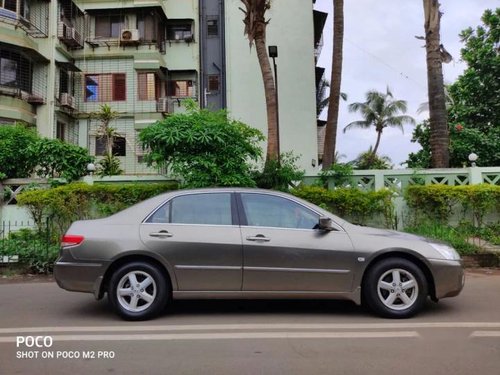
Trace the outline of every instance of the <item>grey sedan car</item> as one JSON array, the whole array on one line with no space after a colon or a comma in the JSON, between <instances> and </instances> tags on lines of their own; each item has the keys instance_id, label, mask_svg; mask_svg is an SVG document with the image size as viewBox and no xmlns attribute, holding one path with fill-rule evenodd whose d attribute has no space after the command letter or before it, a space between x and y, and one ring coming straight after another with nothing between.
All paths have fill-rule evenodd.
<instances>
[{"instance_id":1,"label":"grey sedan car","mask_svg":"<svg viewBox=\"0 0 500 375\"><path fill-rule=\"evenodd\" d=\"M107 293L109 301L119 315L128 321L149 319L161 313L169 302L175 299L199 299L318 298L347 299L366 306L381 317L408 318L420 311L428 297L434 300L458 295L465 284L462 260L454 249L445 244L408 234L354 225L314 205L284 193L254 189L220 189L184 190L166 193L147 200L104 219L74 222L63 238L60 256L55 265L55 277L60 287L71 291L90 292L99 300Z\"/></svg>"}]
</instances>

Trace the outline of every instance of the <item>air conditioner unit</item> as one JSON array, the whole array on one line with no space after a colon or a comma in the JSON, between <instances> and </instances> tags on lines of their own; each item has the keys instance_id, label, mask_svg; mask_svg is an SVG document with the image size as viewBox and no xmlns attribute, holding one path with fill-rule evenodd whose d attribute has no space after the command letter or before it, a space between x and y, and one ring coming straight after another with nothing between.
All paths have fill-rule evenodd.
<instances>
[{"instance_id":1,"label":"air conditioner unit","mask_svg":"<svg viewBox=\"0 0 500 375\"><path fill-rule=\"evenodd\" d=\"M185 32L187 33L184 33L183 37L185 42L189 43L193 42L193 34L189 32Z\"/></svg>"},{"instance_id":2,"label":"air conditioner unit","mask_svg":"<svg viewBox=\"0 0 500 375\"><path fill-rule=\"evenodd\" d=\"M83 43L81 34L74 28L72 27L67 27L66 30L66 39L72 41L77 44L80 45L84 44Z\"/></svg>"},{"instance_id":3,"label":"air conditioner unit","mask_svg":"<svg viewBox=\"0 0 500 375\"><path fill-rule=\"evenodd\" d=\"M61 93L60 96L60 104L62 107L66 107L71 109L75 109L75 98L68 93Z\"/></svg>"},{"instance_id":4,"label":"air conditioner unit","mask_svg":"<svg viewBox=\"0 0 500 375\"><path fill-rule=\"evenodd\" d=\"M159 99L156 106L157 112L168 113L172 113L172 108L171 102L168 98L164 97Z\"/></svg>"},{"instance_id":5,"label":"air conditioner unit","mask_svg":"<svg viewBox=\"0 0 500 375\"><path fill-rule=\"evenodd\" d=\"M60 21L58 25L57 35L59 39L69 47L79 47L83 46L83 40L81 34L73 27L67 25Z\"/></svg>"},{"instance_id":6,"label":"air conditioner unit","mask_svg":"<svg viewBox=\"0 0 500 375\"><path fill-rule=\"evenodd\" d=\"M139 43L139 30L135 29L122 29L120 35L120 42L122 45L131 44L137 44L138 41Z\"/></svg>"}]
</instances>

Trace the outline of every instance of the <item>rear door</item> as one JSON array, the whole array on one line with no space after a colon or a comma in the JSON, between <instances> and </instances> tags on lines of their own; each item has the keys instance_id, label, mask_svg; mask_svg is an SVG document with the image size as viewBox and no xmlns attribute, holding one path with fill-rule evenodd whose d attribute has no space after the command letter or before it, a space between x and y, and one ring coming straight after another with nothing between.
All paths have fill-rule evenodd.
<instances>
[{"instance_id":1,"label":"rear door","mask_svg":"<svg viewBox=\"0 0 500 375\"><path fill-rule=\"evenodd\" d=\"M242 283L242 248L240 231L237 220L234 196L231 192L204 193L184 194L171 199L149 216L141 226L141 238L148 248L162 255L174 269L179 291L240 291Z\"/></svg>"}]
</instances>

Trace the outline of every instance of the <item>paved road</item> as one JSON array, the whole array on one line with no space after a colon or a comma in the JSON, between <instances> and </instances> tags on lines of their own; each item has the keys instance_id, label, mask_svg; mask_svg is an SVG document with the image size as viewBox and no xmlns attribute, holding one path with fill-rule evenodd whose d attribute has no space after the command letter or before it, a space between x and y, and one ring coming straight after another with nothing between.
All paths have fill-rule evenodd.
<instances>
[{"instance_id":1,"label":"paved road","mask_svg":"<svg viewBox=\"0 0 500 375\"><path fill-rule=\"evenodd\" d=\"M429 302L425 311L416 318L400 321L379 319L349 302L327 301L187 301L176 302L163 317L147 322L123 322L114 315L105 301L95 301L91 295L65 292L52 283L17 283L0 285L0 374L292 374L465 374L500 374L500 273L490 274L484 271L467 274L466 288L458 298L446 299L436 304ZM16 342L38 336L40 348Z\"/></svg>"}]
</instances>

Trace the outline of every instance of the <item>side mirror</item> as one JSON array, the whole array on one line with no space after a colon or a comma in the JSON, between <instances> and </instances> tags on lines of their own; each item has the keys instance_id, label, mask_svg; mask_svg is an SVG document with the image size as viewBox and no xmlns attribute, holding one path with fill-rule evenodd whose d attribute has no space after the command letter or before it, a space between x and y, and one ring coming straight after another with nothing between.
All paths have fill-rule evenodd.
<instances>
[{"instance_id":1,"label":"side mirror","mask_svg":"<svg viewBox=\"0 0 500 375\"><path fill-rule=\"evenodd\" d=\"M319 220L318 227L320 230L331 231L335 230L335 229L332 224L332 220L328 217L320 217Z\"/></svg>"}]
</instances>

